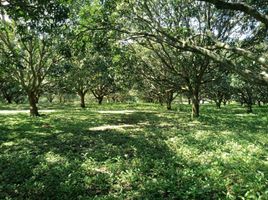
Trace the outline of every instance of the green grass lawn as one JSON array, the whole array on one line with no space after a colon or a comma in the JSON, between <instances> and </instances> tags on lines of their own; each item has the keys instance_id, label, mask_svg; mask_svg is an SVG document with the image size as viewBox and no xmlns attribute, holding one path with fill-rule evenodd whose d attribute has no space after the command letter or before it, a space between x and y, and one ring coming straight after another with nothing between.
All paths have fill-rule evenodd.
<instances>
[{"instance_id":1,"label":"green grass lawn","mask_svg":"<svg viewBox=\"0 0 268 200\"><path fill-rule=\"evenodd\" d=\"M268 199L268 107L254 108L255 114L245 114L244 108L232 105L224 107L220 111L209 105L202 106L200 120L190 121L190 109L188 105L180 106L169 112L163 107L151 104L121 104L115 105L105 104L101 106L91 105L85 110L70 105L62 106L43 106L42 109L52 109L56 112L46 113L40 118L30 118L27 113L9 114L0 114L0 199L130 199ZM13 105L16 110L28 108L24 105L17 106ZM12 109L12 106L1 105L1 109Z\"/></svg>"}]
</instances>

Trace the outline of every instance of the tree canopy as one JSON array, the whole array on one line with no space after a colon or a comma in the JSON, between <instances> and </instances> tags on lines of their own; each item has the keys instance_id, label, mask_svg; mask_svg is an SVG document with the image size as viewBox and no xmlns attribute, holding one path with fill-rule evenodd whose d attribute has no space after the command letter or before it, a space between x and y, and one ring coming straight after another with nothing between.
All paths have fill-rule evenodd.
<instances>
[{"instance_id":1,"label":"tree canopy","mask_svg":"<svg viewBox=\"0 0 268 200\"><path fill-rule=\"evenodd\" d=\"M85 94L90 93L101 103L104 97L135 89L150 90L159 101L169 104L178 94L185 95L193 101L193 116L199 116L199 101L205 97L213 99L217 102L232 98L232 94L222 92L225 90L232 91L230 81L232 76L260 87L267 87L268 81L267 3L263 1L250 1L241 3L237 1L191 0L150 0L146 1L138 0L87 1L53 0L15 1L1 0L1 29L0 38L1 76L5 77L4 73L11 73L13 82L27 94L31 107L31 115L38 115L37 103L40 96L54 88L55 93L77 93L81 98L81 106L85 108Z\"/></svg>"}]
</instances>

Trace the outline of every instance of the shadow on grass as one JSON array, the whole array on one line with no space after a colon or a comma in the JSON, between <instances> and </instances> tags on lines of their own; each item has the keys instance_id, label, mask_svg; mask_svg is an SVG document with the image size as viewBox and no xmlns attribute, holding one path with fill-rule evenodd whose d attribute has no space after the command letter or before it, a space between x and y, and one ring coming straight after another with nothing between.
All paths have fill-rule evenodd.
<instances>
[{"instance_id":1,"label":"shadow on grass","mask_svg":"<svg viewBox=\"0 0 268 200\"><path fill-rule=\"evenodd\" d=\"M104 196L113 191L119 196L123 194L135 190L149 194L146 187L152 187L152 184L159 185L157 183L148 184L152 181L147 177L156 176L158 172L153 170L161 170L166 166L172 165L170 158L175 156L166 145L155 138L145 138L143 134L137 135L126 134L115 130L97 131L89 131L89 122L77 121L71 123L67 120L64 124L57 120L53 127L42 127L43 122L30 120L30 121L5 130L7 135L1 137L1 146L0 169L1 173L0 180L1 184L0 191L0 198L35 199L38 195L38 199L68 199L91 198L95 196ZM105 123L129 123L135 124L148 119L155 118L150 114L142 115L136 113L130 116L121 116L117 119L111 118L105 120ZM161 191L157 191L160 186L155 186L154 195L160 194L159 198L168 195L168 185L165 190L161 185ZM128 177L120 183L115 183L117 176ZM141 185L139 180L144 176L147 181ZM15 137L7 137L8 134L15 134ZM140 194L133 195L139 196Z\"/></svg>"},{"instance_id":2,"label":"shadow on grass","mask_svg":"<svg viewBox=\"0 0 268 200\"><path fill-rule=\"evenodd\" d=\"M39 119L31 118L21 115L6 118L5 123L0 125L1 130L0 163L0 199L130 199L223 199L229 197L243 196L251 188L258 187L251 193L256 194L265 190L265 174L257 174L258 169L261 173L265 166L258 160L262 154L257 155L255 160L247 160L253 157L242 157L233 152L232 141L252 143L254 138L245 133L244 135L240 134L242 130L250 130L254 131L256 127L265 128L265 122L249 117L245 119L237 116L230 121L231 112L222 113L218 118L213 115L204 115L200 120L200 124L190 126L188 119L180 120L186 113L146 113L139 111L126 114L99 114L90 110L53 113ZM93 127L98 127L111 124L120 126L124 124L133 125L134 127L121 129L89 130ZM229 158L225 160L221 155L225 153L230 153ZM219 135L224 131L230 131L229 135ZM250 185L251 181L254 186Z\"/></svg>"}]
</instances>

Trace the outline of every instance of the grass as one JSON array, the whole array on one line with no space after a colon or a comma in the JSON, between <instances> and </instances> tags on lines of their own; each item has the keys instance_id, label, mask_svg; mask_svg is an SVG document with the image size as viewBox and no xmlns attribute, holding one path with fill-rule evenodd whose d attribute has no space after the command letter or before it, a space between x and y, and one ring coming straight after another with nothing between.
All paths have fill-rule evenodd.
<instances>
[{"instance_id":1,"label":"grass","mask_svg":"<svg viewBox=\"0 0 268 200\"><path fill-rule=\"evenodd\" d=\"M190 121L190 109L187 105L181 106L169 112L163 107L151 104L121 104L115 105L107 104L102 106L90 105L88 109L83 110L72 105L61 106L53 105L43 107L43 109L55 109L57 112L47 113L42 118L31 118L25 113L0 115L0 199L167 199L268 199L268 107L256 108L254 114L245 114L244 109L233 105L226 106L220 111L209 105L204 105L201 111L202 115L199 120ZM0 105L1 109L12 109L12 106ZM23 105L16 107L17 110L28 107Z\"/></svg>"}]
</instances>

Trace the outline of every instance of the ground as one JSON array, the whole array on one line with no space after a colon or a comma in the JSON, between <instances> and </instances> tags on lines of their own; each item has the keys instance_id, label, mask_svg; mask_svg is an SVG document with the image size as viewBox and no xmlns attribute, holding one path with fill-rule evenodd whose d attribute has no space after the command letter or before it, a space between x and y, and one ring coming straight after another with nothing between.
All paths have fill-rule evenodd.
<instances>
[{"instance_id":1,"label":"ground","mask_svg":"<svg viewBox=\"0 0 268 200\"><path fill-rule=\"evenodd\" d=\"M43 116L39 118L28 117L28 113L11 111L16 110L27 109L26 105L15 106L0 105L0 178L0 199L168 199L268 199L268 107L254 108L255 114L246 114L244 108L230 104L218 111L213 105L203 105L201 109L202 116L197 120L190 120L190 109L188 105L178 106L172 111L166 111L164 107L152 104L121 104L115 105L105 104L101 106L91 105L85 109L81 109L72 105L59 105L43 106Z\"/></svg>"}]
</instances>

